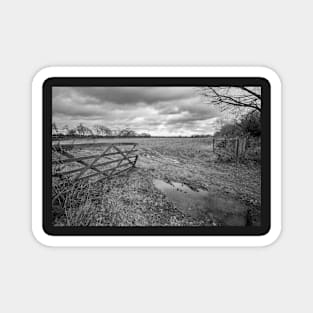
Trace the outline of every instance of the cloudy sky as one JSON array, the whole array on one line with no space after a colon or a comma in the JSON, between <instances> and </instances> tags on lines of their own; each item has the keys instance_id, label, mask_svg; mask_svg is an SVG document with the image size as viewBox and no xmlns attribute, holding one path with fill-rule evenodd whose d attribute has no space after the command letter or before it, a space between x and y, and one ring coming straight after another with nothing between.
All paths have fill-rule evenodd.
<instances>
[{"instance_id":1,"label":"cloudy sky","mask_svg":"<svg viewBox=\"0 0 313 313\"><path fill-rule=\"evenodd\" d=\"M155 136L173 136L197 134L213 134L216 121L220 118L220 113L207 105L199 95L194 87L53 87L53 120L57 125L58 128L62 128L66 125L71 128L75 127L80 123L92 128L95 124L101 124L114 130L126 128L130 128L139 133L145 132Z\"/></svg>"}]
</instances>

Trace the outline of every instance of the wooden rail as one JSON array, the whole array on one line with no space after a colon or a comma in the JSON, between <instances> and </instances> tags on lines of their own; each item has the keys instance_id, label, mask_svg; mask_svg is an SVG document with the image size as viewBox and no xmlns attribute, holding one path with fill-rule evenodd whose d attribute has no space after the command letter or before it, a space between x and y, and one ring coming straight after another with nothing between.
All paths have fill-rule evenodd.
<instances>
[{"instance_id":1,"label":"wooden rail","mask_svg":"<svg viewBox=\"0 0 313 313\"><path fill-rule=\"evenodd\" d=\"M68 144L57 144L52 146L53 157L52 164L52 173L53 177L70 177L72 181L76 181L90 178L99 175L103 179L112 177L135 167L138 157L137 151L135 148L137 143L114 142L116 143L98 143ZM94 148L101 149L103 145L103 149L100 153L89 155L75 156L75 150L79 150L81 154L88 153ZM84 165L81 167L77 167L77 165ZM88 150L85 153L84 149Z\"/></svg>"},{"instance_id":2,"label":"wooden rail","mask_svg":"<svg viewBox=\"0 0 313 313\"><path fill-rule=\"evenodd\" d=\"M246 150L247 138L246 137L242 137L230 138L224 137L226 138L213 138L213 153L215 153L219 155L225 155L229 157L233 157L237 163L239 159L243 158L245 155Z\"/></svg>"}]
</instances>

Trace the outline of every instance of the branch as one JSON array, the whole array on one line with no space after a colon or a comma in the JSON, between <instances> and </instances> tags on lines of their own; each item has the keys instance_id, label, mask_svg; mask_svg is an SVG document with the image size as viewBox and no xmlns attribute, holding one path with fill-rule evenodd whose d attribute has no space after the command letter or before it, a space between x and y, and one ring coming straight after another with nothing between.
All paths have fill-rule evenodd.
<instances>
[{"instance_id":1,"label":"branch","mask_svg":"<svg viewBox=\"0 0 313 313\"><path fill-rule=\"evenodd\" d=\"M261 96L250 90L245 87L238 87L243 90L244 90L249 93L253 95L259 99L261 100Z\"/></svg>"},{"instance_id":2,"label":"branch","mask_svg":"<svg viewBox=\"0 0 313 313\"><path fill-rule=\"evenodd\" d=\"M248 107L259 111L260 112L261 112L261 108L260 108L257 106L252 105L248 104L243 104L241 103L239 104L226 101L221 100L223 101L219 102L222 104L223 103L228 104L233 106L242 107Z\"/></svg>"},{"instance_id":3,"label":"branch","mask_svg":"<svg viewBox=\"0 0 313 313\"><path fill-rule=\"evenodd\" d=\"M218 94L213 87L209 88L212 90L217 98L219 103L224 103L235 106L246 107L252 108L257 110L261 112L261 108L256 105L258 104L251 104L239 101L233 97ZM224 100L227 99L228 99L228 101ZM242 87L240 88L244 88L246 87ZM230 101L232 102L229 102Z\"/></svg>"}]
</instances>

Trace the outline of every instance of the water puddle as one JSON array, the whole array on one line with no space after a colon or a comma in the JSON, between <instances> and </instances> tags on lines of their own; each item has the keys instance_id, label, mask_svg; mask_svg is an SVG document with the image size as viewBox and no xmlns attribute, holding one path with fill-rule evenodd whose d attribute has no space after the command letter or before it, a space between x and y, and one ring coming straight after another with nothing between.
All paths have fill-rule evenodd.
<instances>
[{"instance_id":1,"label":"water puddle","mask_svg":"<svg viewBox=\"0 0 313 313\"><path fill-rule=\"evenodd\" d=\"M162 180L154 179L153 182L156 188L165 194L169 200L173 202L178 209L185 214L198 218L202 218L200 216L211 215L224 225L229 226L246 226L246 216L247 208L240 202L235 200L218 197L215 193L204 190L193 190L185 184L174 182L170 182L168 183Z\"/></svg>"}]
</instances>

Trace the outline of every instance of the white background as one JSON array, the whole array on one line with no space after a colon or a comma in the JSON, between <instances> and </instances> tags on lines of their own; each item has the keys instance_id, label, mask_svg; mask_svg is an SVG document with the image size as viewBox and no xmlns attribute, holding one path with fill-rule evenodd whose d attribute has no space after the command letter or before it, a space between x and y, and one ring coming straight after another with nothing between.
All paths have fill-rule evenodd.
<instances>
[{"instance_id":1,"label":"white background","mask_svg":"<svg viewBox=\"0 0 313 313\"><path fill-rule=\"evenodd\" d=\"M0 3L0 25L1 155L0 193L1 197L0 255L0 312L7 312L203 312L267 312L288 311L309 312L313 309L310 286L312 282L312 231L313 207L311 199L312 156L311 142L313 105L310 95L312 91L312 43L311 36L312 22L310 1L156 1L26 1L11 1ZM37 243L31 233L31 79L37 70L48 65L266 65L276 70L283 81L284 157L283 233L274 245L264 248L210 248L196 249L170 248L164 249L46 248Z\"/></svg>"}]
</instances>

